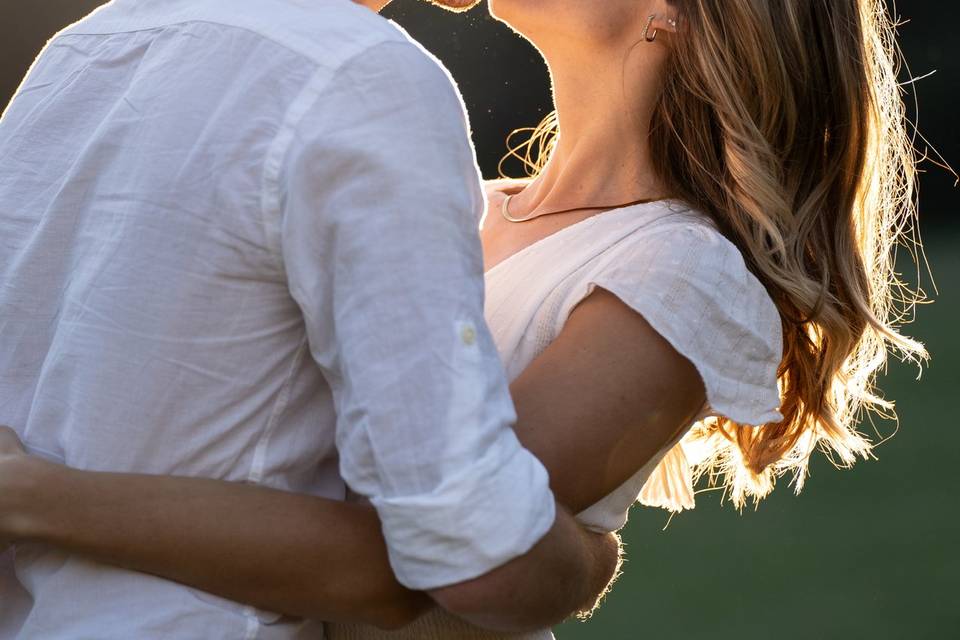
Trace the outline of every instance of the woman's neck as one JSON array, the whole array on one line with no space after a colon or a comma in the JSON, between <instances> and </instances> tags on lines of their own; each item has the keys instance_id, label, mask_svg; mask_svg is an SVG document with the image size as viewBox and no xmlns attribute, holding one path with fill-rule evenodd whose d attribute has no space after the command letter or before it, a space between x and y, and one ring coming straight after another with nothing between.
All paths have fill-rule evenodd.
<instances>
[{"instance_id":1,"label":"woman's neck","mask_svg":"<svg viewBox=\"0 0 960 640\"><path fill-rule=\"evenodd\" d=\"M577 207L610 206L645 198L659 198L667 195L656 176L650 154L649 125L658 95L659 65L643 56L632 56L625 52L607 51L593 56L574 52L546 55L551 74L556 109L561 133L549 163L528 188L514 199L517 213L524 214ZM607 63L588 64L596 59ZM627 67L618 63L623 58Z\"/></svg>"}]
</instances>

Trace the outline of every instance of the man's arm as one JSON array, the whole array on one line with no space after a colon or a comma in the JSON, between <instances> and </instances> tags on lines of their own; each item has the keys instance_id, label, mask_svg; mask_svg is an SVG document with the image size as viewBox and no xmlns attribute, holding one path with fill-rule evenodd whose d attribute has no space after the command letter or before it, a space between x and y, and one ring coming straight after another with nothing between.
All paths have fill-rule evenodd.
<instances>
[{"instance_id":1,"label":"man's arm","mask_svg":"<svg viewBox=\"0 0 960 640\"><path fill-rule=\"evenodd\" d=\"M353 490L369 498L380 518L391 565L400 582L413 590L443 589L440 605L461 605L480 597L483 581L456 588L512 561L517 567L509 594L499 587L482 595L487 626L512 630L544 627L562 619L584 603L593 568L592 557L571 515L556 505L544 466L520 444L511 427L516 417L500 360L484 321L482 256L477 229L482 206L478 172L466 129L462 105L445 73L410 43L391 42L374 47L327 78L297 124L281 173L282 210L280 235L290 291L304 314L311 353L331 384L338 414L337 435L341 474Z\"/></svg>"}]
</instances>

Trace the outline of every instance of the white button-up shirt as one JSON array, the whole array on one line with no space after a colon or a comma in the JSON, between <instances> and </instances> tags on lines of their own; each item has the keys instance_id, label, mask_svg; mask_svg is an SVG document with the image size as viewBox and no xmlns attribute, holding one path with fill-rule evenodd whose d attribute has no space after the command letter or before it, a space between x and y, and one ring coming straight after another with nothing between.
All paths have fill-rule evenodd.
<instances>
[{"instance_id":1,"label":"white button-up shirt","mask_svg":"<svg viewBox=\"0 0 960 640\"><path fill-rule=\"evenodd\" d=\"M555 513L545 469L518 442L510 426L515 417L501 364L483 319L483 275L477 225L483 202L461 102L447 74L396 26L347 0L116 0L54 38L39 58L0 121L0 422L14 426L32 451L81 469L213 477L342 499L346 485L371 499L381 516L394 570L405 585L423 590L471 579L529 550L552 525ZM17 580L31 597L22 599L7 575L0 592L7 638L303 638L301 624L227 602L160 579L108 567L42 545L22 545L16 552Z\"/></svg>"}]
</instances>

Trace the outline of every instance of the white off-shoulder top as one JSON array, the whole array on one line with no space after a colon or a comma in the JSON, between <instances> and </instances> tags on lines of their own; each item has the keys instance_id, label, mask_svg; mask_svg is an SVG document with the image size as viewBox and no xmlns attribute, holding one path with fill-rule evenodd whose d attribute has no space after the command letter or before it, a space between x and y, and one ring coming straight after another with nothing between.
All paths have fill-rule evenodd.
<instances>
[{"instance_id":1,"label":"white off-shoulder top","mask_svg":"<svg viewBox=\"0 0 960 640\"><path fill-rule=\"evenodd\" d=\"M560 333L572 310L598 286L611 292L639 314L700 372L708 401L691 425L710 415L722 415L743 424L759 425L780 420L777 371L782 355L782 330L778 311L761 283L748 270L738 249L720 234L708 217L674 201L662 201L605 212L568 227L516 253L487 272L486 316L511 381L519 375ZM677 510L693 507L692 486L682 448L669 444L622 487L580 515L581 520L596 530L613 531L624 526L630 506L640 499L644 504Z\"/></svg>"},{"instance_id":2,"label":"white off-shoulder top","mask_svg":"<svg viewBox=\"0 0 960 640\"><path fill-rule=\"evenodd\" d=\"M725 416L742 424L759 425L781 420L777 372L782 355L782 331L778 311L762 284L748 271L740 251L716 229L709 217L671 200L607 211L567 227L519 251L487 272L486 318L511 381L558 337L573 309L598 286L614 294L648 321L676 350L691 361L702 377L708 401L690 426L709 416ZM582 523L597 531L614 531L626 524L628 511L635 502L677 511L694 507L693 485L682 434L618 489L577 516ZM553 637L549 630L520 635L498 634L476 629L441 611L434 611L404 630L384 633L368 627L328 626L331 639L499 639L546 640Z\"/></svg>"}]
</instances>

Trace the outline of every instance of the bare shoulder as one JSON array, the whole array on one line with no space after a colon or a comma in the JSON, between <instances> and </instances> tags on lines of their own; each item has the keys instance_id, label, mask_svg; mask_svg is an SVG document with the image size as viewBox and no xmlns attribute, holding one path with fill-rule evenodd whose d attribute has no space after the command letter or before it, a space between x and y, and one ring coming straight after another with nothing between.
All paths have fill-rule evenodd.
<instances>
[{"instance_id":1,"label":"bare shoulder","mask_svg":"<svg viewBox=\"0 0 960 640\"><path fill-rule=\"evenodd\" d=\"M584 344L599 344L589 336L602 335L611 347L610 355L616 354L617 361L624 358L647 373L657 375L670 380L675 389L679 388L682 396L700 389L700 377L695 368L644 316L617 295L601 287L597 288L576 306L563 330L579 341L582 337Z\"/></svg>"}]
</instances>

